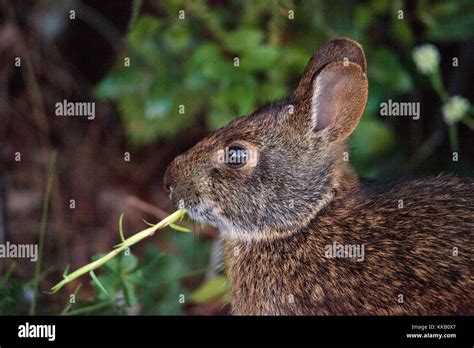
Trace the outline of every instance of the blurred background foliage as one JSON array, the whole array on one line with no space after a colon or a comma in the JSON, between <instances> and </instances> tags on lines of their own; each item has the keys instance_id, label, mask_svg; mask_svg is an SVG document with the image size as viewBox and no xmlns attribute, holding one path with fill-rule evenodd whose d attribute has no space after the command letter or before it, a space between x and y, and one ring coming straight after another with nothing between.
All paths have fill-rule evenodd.
<instances>
[{"instance_id":1,"label":"blurred background foliage","mask_svg":"<svg viewBox=\"0 0 474 348\"><path fill-rule=\"evenodd\" d=\"M116 100L130 143L138 146L163 138L176 137L185 127L193 127L194 121L200 114L204 115L208 127L212 130L222 127L236 117L247 114L269 101L284 98L295 85L309 58L320 45L333 37L348 36L363 44L367 56L370 93L366 113L350 141L353 151L352 162L363 176L377 176L391 172L400 162L400 156L384 161L388 154L396 155L396 136L390 126L379 117L380 102L408 95L413 91L415 70L411 61L411 52L416 43L464 40L473 36L474 20L474 3L470 0L445 2L417 1L415 10L408 14L404 9L405 1L374 0L363 2L333 0L329 1L228 1L225 7L212 7L204 0L192 1L173 0L159 2L160 16L142 15L132 25L127 37L127 50L117 62L113 71L97 85L95 92L96 97ZM179 19L179 10L184 10L184 19ZM239 58L239 67L234 66L234 58ZM130 58L130 66L124 64L126 58ZM422 117L437 117L441 115L424 115ZM184 114L180 112L179 106L184 107ZM379 43L388 37L388 42Z\"/></svg>"},{"instance_id":2,"label":"blurred background foliage","mask_svg":"<svg viewBox=\"0 0 474 348\"><path fill-rule=\"evenodd\" d=\"M58 165L53 182L39 289L46 291L57 282L65 265L70 263L72 269L87 263L92 255L107 250L118 240L116 229L120 214L125 211L130 230L137 231L143 228L143 217L161 219L173 210L161 183L165 168L172 159L211 132L273 100L286 97L295 87L309 59L319 46L335 37L346 36L359 41L365 49L368 63L369 98L365 114L349 141L351 162L361 176L384 179L406 175L430 175L449 172L473 176L474 145L472 113L474 66L474 1L396 0L239 1L193 0L75 0L60 2L45 0L24 0L0 3L0 52L7 63L0 65L5 91L0 93L0 156L7 169L0 179L0 198L7 208L8 222L0 221L11 232L0 236L0 241L36 242L49 153L58 151ZM223 276L210 270L212 250L218 233L206 226L193 235L168 230L156 235L156 239L133 249L133 254L113 260L96 275L100 283L83 281L82 287L68 288L52 297L39 292L37 314L191 314L224 314L227 283ZM0 314L25 314L33 301L33 268L27 260L0 264ZM54 117L54 104L64 99L82 101L97 100L97 118L91 122L74 118ZM408 117L380 117L380 103L390 101L421 102L421 116L418 121ZM440 61L432 75L422 74L412 52L419 46L439 51ZM24 57L24 68L19 69L11 64L17 56ZM459 145L460 161L453 162L451 152ZM17 150L24 157L20 163L12 160ZM75 210L68 207L71 196L78 202ZM69 297L74 290L78 299L72 304ZM75 9L77 18L70 21L70 9ZM452 58L459 57L459 67L453 67ZM131 161L123 161L124 153L129 153ZM420 50L421 60L428 50ZM2 184L9 195L2 195Z\"/></svg>"},{"instance_id":3,"label":"blurred background foliage","mask_svg":"<svg viewBox=\"0 0 474 348\"><path fill-rule=\"evenodd\" d=\"M169 241L177 250L179 257L173 257L168 253L162 252L156 247L148 245L145 251L145 255L139 259L131 253L125 253L107 263L98 278L98 282L90 281L95 290L95 297L88 301L84 301L76 306L76 312L68 312L69 316L74 313L81 314L156 314L171 315L184 314L184 304L190 301L196 302L190 291L184 287L183 280L190 277L203 275L207 270L207 260L209 259L210 247L209 243L195 239L192 235L188 234L173 233L168 235ZM213 289L205 290L205 294L211 293ZM209 300L206 296L203 300ZM103 255L96 255L97 258Z\"/></svg>"}]
</instances>

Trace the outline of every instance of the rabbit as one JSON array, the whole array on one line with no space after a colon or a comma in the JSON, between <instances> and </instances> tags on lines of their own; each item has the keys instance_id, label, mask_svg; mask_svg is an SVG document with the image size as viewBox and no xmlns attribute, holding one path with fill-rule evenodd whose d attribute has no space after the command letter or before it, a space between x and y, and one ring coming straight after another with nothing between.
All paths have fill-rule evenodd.
<instances>
[{"instance_id":1,"label":"rabbit","mask_svg":"<svg viewBox=\"0 0 474 348\"><path fill-rule=\"evenodd\" d=\"M269 104L248 116L241 117L205 138L188 151L174 159L166 170L164 184L174 205L186 211L192 219L218 227L224 244L226 271L230 284L229 299L232 315L435 315L474 314L472 259L474 220L474 179L449 176L403 179L392 181L374 181L359 179L348 162L345 141L357 125L365 109L368 93L367 65L362 45L348 38L337 38L323 45L310 60L295 90L284 100Z\"/></svg>"}]
</instances>

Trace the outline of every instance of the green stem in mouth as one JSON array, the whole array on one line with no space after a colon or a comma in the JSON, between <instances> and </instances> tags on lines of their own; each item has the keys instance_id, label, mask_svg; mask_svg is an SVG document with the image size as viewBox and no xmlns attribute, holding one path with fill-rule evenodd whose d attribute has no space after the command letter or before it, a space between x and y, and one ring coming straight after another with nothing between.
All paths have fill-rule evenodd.
<instances>
[{"instance_id":1,"label":"green stem in mouth","mask_svg":"<svg viewBox=\"0 0 474 348\"><path fill-rule=\"evenodd\" d=\"M102 257L86 265L67 275L63 275L64 279L52 287L50 293L55 293L60 290L63 286L72 281L87 273L89 273L102 266L110 260L126 249L147 237L151 236L159 229L172 225L184 217L186 213L184 210L178 210L158 223L148 228L137 233L126 239L124 237L122 226L122 216L120 223L120 233L122 240L122 242L115 246L114 249Z\"/></svg>"}]
</instances>

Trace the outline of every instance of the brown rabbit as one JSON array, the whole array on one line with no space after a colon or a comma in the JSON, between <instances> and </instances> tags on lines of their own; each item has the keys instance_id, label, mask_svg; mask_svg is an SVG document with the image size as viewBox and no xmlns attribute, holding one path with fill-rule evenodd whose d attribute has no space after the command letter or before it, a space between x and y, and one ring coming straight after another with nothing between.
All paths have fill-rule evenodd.
<instances>
[{"instance_id":1,"label":"brown rabbit","mask_svg":"<svg viewBox=\"0 0 474 348\"><path fill-rule=\"evenodd\" d=\"M225 245L227 271L231 286L230 303L234 314L279 315L327 314L382 315L407 314L433 315L448 314L474 314L472 259L474 220L474 179L445 176L384 182L360 182L348 163L344 142L357 125L366 105L368 90L365 55L361 46L350 39L342 38L328 42L312 57L294 93L285 100L268 105L246 117L241 117L203 140L190 150L173 161L165 175L165 184L175 205L186 210L193 219L219 227Z\"/></svg>"}]
</instances>

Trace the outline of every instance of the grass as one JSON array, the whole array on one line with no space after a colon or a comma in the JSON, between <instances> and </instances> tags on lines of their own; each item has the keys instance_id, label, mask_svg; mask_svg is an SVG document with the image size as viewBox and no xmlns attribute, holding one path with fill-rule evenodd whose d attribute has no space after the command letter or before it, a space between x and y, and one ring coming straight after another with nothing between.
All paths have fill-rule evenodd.
<instances>
[{"instance_id":1,"label":"grass","mask_svg":"<svg viewBox=\"0 0 474 348\"><path fill-rule=\"evenodd\" d=\"M119 225L120 234L122 242L115 246L114 249L102 257L78 269L70 274L64 273L63 276L63 280L53 286L50 293L56 293L65 285L85 274L88 273L91 277L98 285L102 290L103 287L98 280L93 271L102 266L113 258L133 245L154 234L157 230L168 226L173 227L181 231L187 232L190 231L174 224L183 218L186 214L184 210L178 210L161 221L160 222L125 239L123 231L123 214L121 215Z\"/></svg>"},{"instance_id":2,"label":"grass","mask_svg":"<svg viewBox=\"0 0 474 348\"><path fill-rule=\"evenodd\" d=\"M42 214L39 235L38 247L39 251L38 259L35 266L35 272L33 280L33 296L30 307L30 315L34 315L36 311L36 308L38 296L38 291L39 283L41 279L41 264L43 252L47 220L49 207L49 203L51 194L54 172L56 164L57 156L57 151L53 151L50 160L48 170L48 174L44 197L42 209Z\"/></svg>"}]
</instances>

